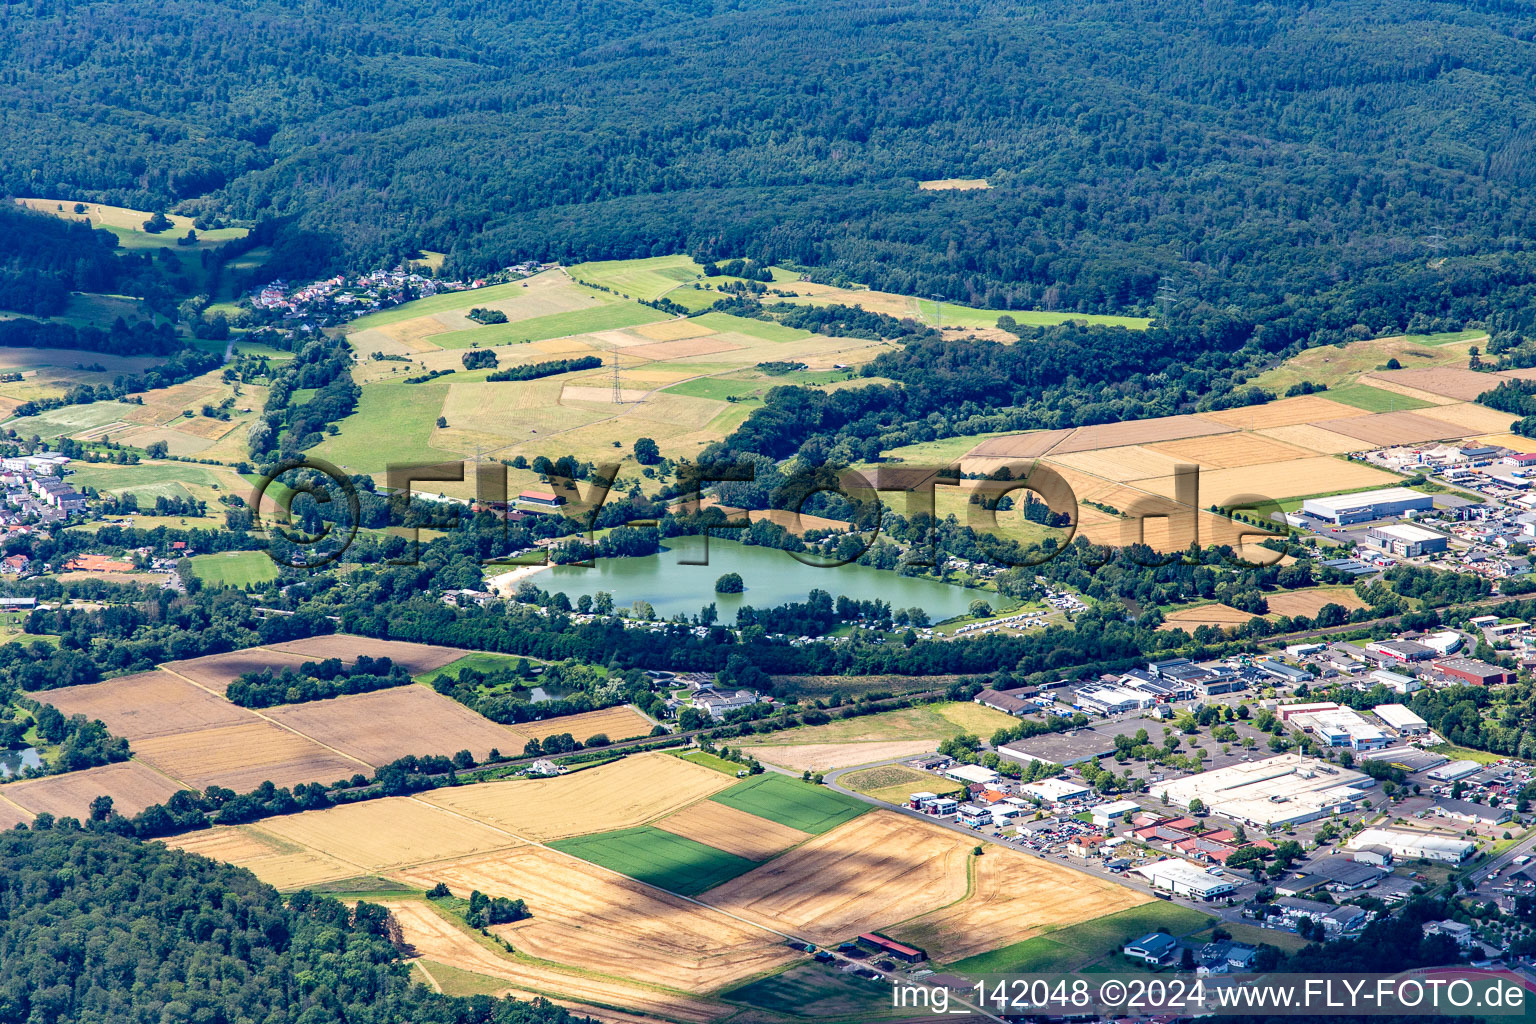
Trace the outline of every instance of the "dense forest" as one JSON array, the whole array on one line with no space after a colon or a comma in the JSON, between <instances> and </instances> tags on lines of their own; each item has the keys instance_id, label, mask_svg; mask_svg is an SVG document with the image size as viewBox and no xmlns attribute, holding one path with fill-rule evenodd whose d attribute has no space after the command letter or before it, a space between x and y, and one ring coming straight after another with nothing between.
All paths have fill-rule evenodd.
<instances>
[{"instance_id":1,"label":"dense forest","mask_svg":"<svg viewBox=\"0 0 1536 1024\"><path fill-rule=\"evenodd\" d=\"M412 981L389 939L390 920L383 908L365 903L353 907L303 891L287 899L246 871L149 843L141 843L40 816L33 828L0 833L0 980L0 1020L48 1024L65 1021L113 1021L128 1024L191 1021L280 1024L395 1024L562 1024L579 1018L546 1003L441 996Z\"/></svg>"},{"instance_id":2,"label":"dense forest","mask_svg":"<svg viewBox=\"0 0 1536 1024\"><path fill-rule=\"evenodd\" d=\"M517 9L477 0L424 4L346 0L320 8L290 0L183 0L161 5L41 2L0 11L0 64L9 101L1 112L0 189L16 195L72 196L221 216L289 218L319 255L374 262L422 247L450 252L449 270L481 270L528 257L579 259L680 252L795 263L885 288L1001 306L1147 311L1187 301L1284 315L1309 296L1374 331L1395 322L1405 307L1470 318L1510 308L1524 322L1536 305L1489 296L1530 292L1536 104L1528 85L1536 23L1521 5L1405 0L1336 3L1136 0L1065 5L775 0L601 0L578 7ZM985 175L994 187L977 191L919 191L917 180Z\"/></svg>"}]
</instances>

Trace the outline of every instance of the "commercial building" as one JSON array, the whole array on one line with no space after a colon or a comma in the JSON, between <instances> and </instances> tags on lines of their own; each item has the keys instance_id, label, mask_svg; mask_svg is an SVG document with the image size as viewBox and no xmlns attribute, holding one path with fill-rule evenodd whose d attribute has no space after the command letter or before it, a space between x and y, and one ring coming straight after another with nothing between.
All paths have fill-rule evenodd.
<instances>
[{"instance_id":1,"label":"commercial building","mask_svg":"<svg viewBox=\"0 0 1536 1024\"><path fill-rule=\"evenodd\" d=\"M971 828L980 828L992 824L993 818L990 808L973 804L962 804L958 809L957 815L959 823Z\"/></svg>"},{"instance_id":2,"label":"commercial building","mask_svg":"<svg viewBox=\"0 0 1536 1024\"><path fill-rule=\"evenodd\" d=\"M1368 775L1290 752L1252 763L1240 763L1170 782L1154 784L1150 790L1156 798L1167 794L1170 804L1187 807L1193 799L1201 799L1210 810L1232 820L1265 827L1298 824L1352 809L1365 790L1376 784Z\"/></svg>"},{"instance_id":3,"label":"commercial building","mask_svg":"<svg viewBox=\"0 0 1536 1024\"><path fill-rule=\"evenodd\" d=\"M1472 685L1486 686L1515 682L1516 674L1514 670L1507 669L1473 658L1451 658L1435 662L1436 669L1444 675L1456 680Z\"/></svg>"},{"instance_id":4,"label":"commercial building","mask_svg":"<svg viewBox=\"0 0 1536 1024\"><path fill-rule=\"evenodd\" d=\"M1073 705L1081 710L1103 715L1108 715L1144 709L1157 702L1154 695L1123 687L1108 685L1095 685L1078 690L1074 695Z\"/></svg>"},{"instance_id":5,"label":"commercial building","mask_svg":"<svg viewBox=\"0 0 1536 1024\"><path fill-rule=\"evenodd\" d=\"M1496 807L1476 802L1450 798L1437 798L1432 810L1438 816L1474 825L1495 826L1509 821L1514 815L1508 807Z\"/></svg>"},{"instance_id":6,"label":"commercial building","mask_svg":"<svg viewBox=\"0 0 1536 1024\"><path fill-rule=\"evenodd\" d=\"M1049 778L1017 787L1019 796L1036 799L1045 804L1058 804L1085 798L1093 792L1090 787L1062 778Z\"/></svg>"},{"instance_id":7,"label":"commercial building","mask_svg":"<svg viewBox=\"0 0 1536 1024\"><path fill-rule=\"evenodd\" d=\"M1433 500L1431 496L1404 488L1397 487L1323 498L1305 500L1302 506L1303 513L1338 525L1344 525L1402 516L1411 512L1433 509Z\"/></svg>"},{"instance_id":8,"label":"commercial building","mask_svg":"<svg viewBox=\"0 0 1536 1024\"><path fill-rule=\"evenodd\" d=\"M1020 716L1030 711L1038 710L1035 705L1017 695L985 688L976 695L974 702L993 709L1015 716Z\"/></svg>"},{"instance_id":9,"label":"commercial building","mask_svg":"<svg viewBox=\"0 0 1536 1024\"><path fill-rule=\"evenodd\" d=\"M1428 732L1427 722L1403 704L1384 704L1373 707L1373 713L1387 725L1403 737L1423 735Z\"/></svg>"},{"instance_id":10,"label":"commercial building","mask_svg":"<svg viewBox=\"0 0 1536 1024\"><path fill-rule=\"evenodd\" d=\"M1405 695L1423 689L1423 685L1417 678L1388 670L1383 669L1371 672L1368 678L1371 682L1380 683L1397 693Z\"/></svg>"},{"instance_id":11,"label":"commercial building","mask_svg":"<svg viewBox=\"0 0 1536 1024\"><path fill-rule=\"evenodd\" d=\"M1374 546L1402 557L1416 557L1424 554L1446 551L1448 544L1448 537L1416 525L1403 523L1374 527L1368 531L1367 540Z\"/></svg>"},{"instance_id":12,"label":"commercial building","mask_svg":"<svg viewBox=\"0 0 1536 1024\"><path fill-rule=\"evenodd\" d=\"M1452 782L1477 773L1482 768L1477 762L1469 760L1458 760L1450 762L1426 772L1426 778L1436 782Z\"/></svg>"},{"instance_id":13,"label":"commercial building","mask_svg":"<svg viewBox=\"0 0 1536 1024\"><path fill-rule=\"evenodd\" d=\"M1160 932L1153 932L1123 946L1121 951L1125 956L1151 964L1161 964L1173 959L1179 948L1178 942L1168 934Z\"/></svg>"},{"instance_id":14,"label":"commercial building","mask_svg":"<svg viewBox=\"0 0 1536 1024\"><path fill-rule=\"evenodd\" d=\"M1098 827L1107 829L1112 827L1140 809L1138 805L1131 801L1123 800L1095 805L1088 809L1093 824Z\"/></svg>"},{"instance_id":15,"label":"commercial building","mask_svg":"<svg viewBox=\"0 0 1536 1024\"><path fill-rule=\"evenodd\" d=\"M989 785L995 782L999 776L997 772L979 765L955 765L945 770L943 775L950 780L968 784Z\"/></svg>"},{"instance_id":16,"label":"commercial building","mask_svg":"<svg viewBox=\"0 0 1536 1024\"><path fill-rule=\"evenodd\" d=\"M1347 841L1346 846L1349 850L1362 851L1372 847L1386 847L1398 860L1426 860L1449 863L1460 863L1472 855L1476 848L1474 843L1443 833L1422 833L1380 828L1366 828Z\"/></svg>"},{"instance_id":17,"label":"commercial building","mask_svg":"<svg viewBox=\"0 0 1536 1024\"><path fill-rule=\"evenodd\" d=\"M1436 652L1428 646L1410 640L1393 640L1370 643L1366 645L1366 649L1404 663L1427 660L1433 657Z\"/></svg>"},{"instance_id":18,"label":"commercial building","mask_svg":"<svg viewBox=\"0 0 1536 1024\"><path fill-rule=\"evenodd\" d=\"M1235 889L1234 883L1200 868L1184 860L1170 858L1150 864L1137 867L1132 870L1144 877L1152 887L1190 898L1209 900L1231 892Z\"/></svg>"},{"instance_id":19,"label":"commercial building","mask_svg":"<svg viewBox=\"0 0 1536 1024\"><path fill-rule=\"evenodd\" d=\"M1339 906L1306 899L1283 897L1273 901L1273 906L1278 909L1281 922L1287 927L1296 928L1304 917L1313 918L1323 926L1325 934L1331 937L1350 930L1364 923L1366 913L1361 907L1350 905Z\"/></svg>"},{"instance_id":20,"label":"commercial building","mask_svg":"<svg viewBox=\"0 0 1536 1024\"><path fill-rule=\"evenodd\" d=\"M1326 746L1347 746L1356 751L1364 751L1385 748L1389 743L1383 730L1367 722L1352 710L1340 708L1290 716L1289 723L1311 735Z\"/></svg>"}]
</instances>

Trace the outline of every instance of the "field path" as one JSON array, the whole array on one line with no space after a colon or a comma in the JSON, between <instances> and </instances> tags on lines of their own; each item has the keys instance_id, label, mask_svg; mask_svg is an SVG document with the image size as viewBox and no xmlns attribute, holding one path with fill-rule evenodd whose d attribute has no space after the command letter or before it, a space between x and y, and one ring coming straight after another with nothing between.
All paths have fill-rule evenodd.
<instances>
[{"instance_id":1,"label":"field path","mask_svg":"<svg viewBox=\"0 0 1536 1024\"><path fill-rule=\"evenodd\" d=\"M346 760L372 770L376 767L356 757L320 741L262 713L259 709L249 708L240 709L257 718L316 745ZM234 706L225 695L219 693L181 673L163 665L159 668L205 691Z\"/></svg>"}]
</instances>

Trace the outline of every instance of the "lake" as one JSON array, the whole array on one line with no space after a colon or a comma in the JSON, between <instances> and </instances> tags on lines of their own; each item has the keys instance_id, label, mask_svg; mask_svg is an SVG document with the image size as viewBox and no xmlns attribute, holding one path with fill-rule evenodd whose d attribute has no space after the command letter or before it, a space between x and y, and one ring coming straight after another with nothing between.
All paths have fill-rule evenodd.
<instances>
[{"instance_id":1,"label":"lake","mask_svg":"<svg viewBox=\"0 0 1536 1024\"><path fill-rule=\"evenodd\" d=\"M678 564L683 560L703 560L704 537L686 536L667 539L668 549L656 556L598 559L594 568L559 566L531 578L544 591L566 593L573 602L581 595L595 596L600 590L612 593L616 608L626 608L638 599L650 602L658 616L666 619L677 613L695 615L711 601L716 602L720 623L734 624L737 609L744 605L766 608L807 599L812 588L859 600L884 599L894 608L921 607L935 623L967 612L971 601L981 598L998 607L999 595L853 564L826 568L804 565L787 552L710 537L708 544L708 565ZM715 594L714 583L726 571L740 574L747 588L743 594Z\"/></svg>"},{"instance_id":2,"label":"lake","mask_svg":"<svg viewBox=\"0 0 1536 1024\"><path fill-rule=\"evenodd\" d=\"M18 750L0 750L0 778L8 778L19 774L27 768L39 768L43 767L43 762L37 750L31 747Z\"/></svg>"}]
</instances>

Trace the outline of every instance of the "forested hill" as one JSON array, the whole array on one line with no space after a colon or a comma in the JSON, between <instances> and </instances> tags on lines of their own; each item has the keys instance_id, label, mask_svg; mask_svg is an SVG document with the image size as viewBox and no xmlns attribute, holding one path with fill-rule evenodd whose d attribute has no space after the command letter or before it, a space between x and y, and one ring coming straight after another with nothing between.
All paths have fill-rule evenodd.
<instances>
[{"instance_id":1,"label":"forested hill","mask_svg":"<svg viewBox=\"0 0 1536 1024\"><path fill-rule=\"evenodd\" d=\"M819 264L876 286L990 303L1098 310L1149 309L1163 283L1182 296L1252 308L1351 285L1356 309L1389 306L1397 280L1428 265L1504 286L1530 279L1523 251L1532 233L1536 98L1529 89L1536 21L1527 4L1413 0L1248 3L1237 0L1133 0L997 4L958 0L586 0L578 4L332 0L175 0L159 4L35 1L0 13L0 61L8 102L0 110L0 187L14 194L86 196L148 209L191 198L244 218L274 211L331 234L340 253L373 261L416 246L451 251L456 266L476 269L530 256L576 259L687 251ZM986 192L919 192L918 179L988 176Z\"/></svg>"},{"instance_id":2,"label":"forested hill","mask_svg":"<svg viewBox=\"0 0 1536 1024\"><path fill-rule=\"evenodd\" d=\"M413 981L388 938L389 920L383 908L360 903L355 911L340 902L302 892L286 900L245 870L79 826L78 822L38 815L45 826L0 832L0 1020L38 1024L85 1021L149 1024L196 1021L217 1024L570 1024L589 1021L550 1004L442 996Z\"/></svg>"}]
</instances>

